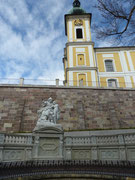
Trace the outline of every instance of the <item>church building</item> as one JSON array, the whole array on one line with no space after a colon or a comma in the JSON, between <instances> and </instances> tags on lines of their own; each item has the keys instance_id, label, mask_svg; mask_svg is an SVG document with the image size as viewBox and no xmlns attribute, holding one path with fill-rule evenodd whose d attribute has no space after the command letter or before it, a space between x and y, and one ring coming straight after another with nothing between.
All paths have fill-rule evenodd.
<instances>
[{"instance_id":1,"label":"church building","mask_svg":"<svg viewBox=\"0 0 135 180\"><path fill-rule=\"evenodd\" d=\"M135 46L121 47L102 47L98 48L94 47L94 43L91 36L91 20L92 14L87 12L81 8L79 0L75 0L73 3L73 8L69 12L69 13L65 15L65 33L67 37L67 41L66 46L64 50L64 59L63 57L64 69L65 80L64 82L66 86L78 86L99 87L106 87L115 88L119 87L124 88L135 88Z\"/></svg>"}]
</instances>

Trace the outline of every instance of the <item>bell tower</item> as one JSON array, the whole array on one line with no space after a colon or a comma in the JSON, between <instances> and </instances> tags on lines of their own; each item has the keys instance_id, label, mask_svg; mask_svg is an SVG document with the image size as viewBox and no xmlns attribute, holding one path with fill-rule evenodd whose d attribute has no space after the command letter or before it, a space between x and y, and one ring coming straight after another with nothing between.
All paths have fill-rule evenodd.
<instances>
[{"instance_id":1,"label":"bell tower","mask_svg":"<svg viewBox=\"0 0 135 180\"><path fill-rule=\"evenodd\" d=\"M66 46L64 50L64 58L63 58L65 77L65 85L73 86L77 86L81 85L86 86L97 86L97 68L95 60L94 49L94 44L91 39L91 20L92 14L88 13L86 13L86 11L81 8L81 4L79 0L74 0L73 4L73 8L69 11L69 13L65 15L65 33L67 37L67 41Z\"/></svg>"}]
</instances>

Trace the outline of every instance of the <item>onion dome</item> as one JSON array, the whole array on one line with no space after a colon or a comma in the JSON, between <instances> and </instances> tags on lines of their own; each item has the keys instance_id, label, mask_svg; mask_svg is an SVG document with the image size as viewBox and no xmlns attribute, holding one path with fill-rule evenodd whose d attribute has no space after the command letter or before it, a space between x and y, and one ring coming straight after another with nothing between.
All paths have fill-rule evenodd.
<instances>
[{"instance_id":1,"label":"onion dome","mask_svg":"<svg viewBox=\"0 0 135 180\"><path fill-rule=\"evenodd\" d=\"M84 14L87 12L81 8L81 4L79 0L74 0L73 4L73 8L70 10L68 14L78 15L83 14Z\"/></svg>"}]
</instances>

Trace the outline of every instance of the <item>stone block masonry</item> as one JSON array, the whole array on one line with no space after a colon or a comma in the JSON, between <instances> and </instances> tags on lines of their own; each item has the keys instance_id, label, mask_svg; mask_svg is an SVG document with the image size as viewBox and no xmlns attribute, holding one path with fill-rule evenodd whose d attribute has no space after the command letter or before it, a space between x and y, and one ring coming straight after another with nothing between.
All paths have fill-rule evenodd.
<instances>
[{"instance_id":1,"label":"stone block masonry","mask_svg":"<svg viewBox=\"0 0 135 180\"><path fill-rule=\"evenodd\" d=\"M43 100L47 100L50 96L58 103L61 111L60 121L56 123L62 124L64 130L81 130L108 129L135 128L135 90L131 89L114 89L92 88L77 88L42 86L0 86L0 132L31 132L34 128L38 119L37 115L37 111L40 107Z\"/></svg>"}]
</instances>

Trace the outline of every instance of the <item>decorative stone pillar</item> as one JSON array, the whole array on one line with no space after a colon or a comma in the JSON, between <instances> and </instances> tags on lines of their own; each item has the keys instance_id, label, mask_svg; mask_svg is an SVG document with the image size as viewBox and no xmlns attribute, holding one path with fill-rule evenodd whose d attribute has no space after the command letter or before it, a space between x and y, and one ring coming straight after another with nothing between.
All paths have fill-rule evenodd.
<instances>
[{"instance_id":1,"label":"decorative stone pillar","mask_svg":"<svg viewBox=\"0 0 135 180\"><path fill-rule=\"evenodd\" d=\"M94 160L98 160L98 154L97 147L92 147L91 150L91 159Z\"/></svg>"},{"instance_id":2,"label":"decorative stone pillar","mask_svg":"<svg viewBox=\"0 0 135 180\"><path fill-rule=\"evenodd\" d=\"M31 149L27 148L26 151L26 155L25 159L27 160L31 160L32 158L32 149L30 148Z\"/></svg>"},{"instance_id":3,"label":"decorative stone pillar","mask_svg":"<svg viewBox=\"0 0 135 180\"><path fill-rule=\"evenodd\" d=\"M91 139L93 147L91 149L91 159L93 160L97 160L98 159L98 155L97 144L97 140L95 136L94 135Z\"/></svg>"},{"instance_id":4,"label":"decorative stone pillar","mask_svg":"<svg viewBox=\"0 0 135 180\"><path fill-rule=\"evenodd\" d=\"M120 150L120 160L127 160L126 155L126 149L123 145L123 147L121 146L119 150Z\"/></svg>"},{"instance_id":5,"label":"decorative stone pillar","mask_svg":"<svg viewBox=\"0 0 135 180\"><path fill-rule=\"evenodd\" d=\"M47 126L42 129L35 131L34 131L33 135L35 138L35 140L33 148L33 159L40 160L62 160L63 158L63 130L61 126L61 125L56 124L58 125L52 126Z\"/></svg>"},{"instance_id":6,"label":"decorative stone pillar","mask_svg":"<svg viewBox=\"0 0 135 180\"><path fill-rule=\"evenodd\" d=\"M66 160L71 160L72 158L71 152L71 148L66 148L65 157Z\"/></svg>"},{"instance_id":7,"label":"decorative stone pillar","mask_svg":"<svg viewBox=\"0 0 135 180\"><path fill-rule=\"evenodd\" d=\"M0 161L3 161L3 148L5 135L4 134L0 134Z\"/></svg>"},{"instance_id":8,"label":"decorative stone pillar","mask_svg":"<svg viewBox=\"0 0 135 180\"><path fill-rule=\"evenodd\" d=\"M31 154L33 154L33 158L36 159L38 158L38 154L39 142L39 137L36 133L35 138L33 149L33 153Z\"/></svg>"},{"instance_id":9,"label":"decorative stone pillar","mask_svg":"<svg viewBox=\"0 0 135 180\"><path fill-rule=\"evenodd\" d=\"M119 143L120 145L124 145L125 143L124 144L124 139L123 135L119 135L118 137Z\"/></svg>"}]
</instances>

